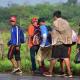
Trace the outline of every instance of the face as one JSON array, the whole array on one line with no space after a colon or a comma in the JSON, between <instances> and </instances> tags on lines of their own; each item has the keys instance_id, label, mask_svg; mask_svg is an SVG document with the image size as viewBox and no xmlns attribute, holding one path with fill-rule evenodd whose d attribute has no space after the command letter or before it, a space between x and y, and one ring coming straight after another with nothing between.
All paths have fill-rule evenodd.
<instances>
[{"instance_id":1,"label":"face","mask_svg":"<svg viewBox=\"0 0 80 80\"><path fill-rule=\"evenodd\" d=\"M16 21L10 21L10 23L12 26L16 24Z\"/></svg>"},{"instance_id":2,"label":"face","mask_svg":"<svg viewBox=\"0 0 80 80\"><path fill-rule=\"evenodd\" d=\"M38 24L37 20L36 22L33 22L34 27L35 26L39 25Z\"/></svg>"},{"instance_id":3,"label":"face","mask_svg":"<svg viewBox=\"0 0 80 80\"><path fill-rule=\"evenodd\" d=\"M45 22L40 22L40 25L45 25Z\"/></svg>"}]
</instances>

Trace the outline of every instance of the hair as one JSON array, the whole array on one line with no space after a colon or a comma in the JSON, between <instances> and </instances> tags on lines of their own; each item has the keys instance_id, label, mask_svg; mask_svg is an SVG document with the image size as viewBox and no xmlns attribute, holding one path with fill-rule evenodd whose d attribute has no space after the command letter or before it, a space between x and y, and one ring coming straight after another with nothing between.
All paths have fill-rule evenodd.
<instances>
[{"instance_id":1,"label":"hair","mask_svg":"<svg viewBox=\"0 0 80 80\"><path fill-rule=\"evenodd\" d=\"M40 22L45 22L45 18L39 18L38 20L38 24L40 24Z\"/></svg>"},{"instance_id":2,"label":"hair","mask_svg":"<svg viewBox=\"0 0 80 80\"><path fill-rule=\"evenodd\" d=\"M57 18L61 17L61 11L57 10L59 11L55 11L53 14L53 18L54 17L56 16Z\"/></svg>"}]
</instances>

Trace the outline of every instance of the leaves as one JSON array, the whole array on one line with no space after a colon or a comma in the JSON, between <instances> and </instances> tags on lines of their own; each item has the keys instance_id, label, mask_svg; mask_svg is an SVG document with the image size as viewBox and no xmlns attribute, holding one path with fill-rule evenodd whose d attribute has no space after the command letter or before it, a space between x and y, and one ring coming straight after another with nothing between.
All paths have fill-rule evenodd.
<instances>
[{"instance_id":1,"label":"leaves","mask_svg":"<svg viewBox=\"0 0 80 80\"><path fill-rule=\"evenodd\" d=\"M80 9L79 11L80 7L79 5L73 5L73 6L65 4L64 6L64 4L60 5L56 4L58 5L52 5L48 3L44 4L38 4L34 6L28 5L21 5L23 6L15 5L14 7L14 5L4 8L1 7L0 10L0 29L5 28L6 30L9 26L9 17L12 15L16 15L17 17L18 24L21 24L19 25L26 29L31 22L31 18L36 16L36 17L40 18L38 17L45 17L48 24L52 24L53 18L53 12L56 10L61 10L63 18L67 19L70 23L71 27L72 25L74 29L75 27L73 26L78 26L78 24L80 20Z\"/></svg>"}]
</instances>

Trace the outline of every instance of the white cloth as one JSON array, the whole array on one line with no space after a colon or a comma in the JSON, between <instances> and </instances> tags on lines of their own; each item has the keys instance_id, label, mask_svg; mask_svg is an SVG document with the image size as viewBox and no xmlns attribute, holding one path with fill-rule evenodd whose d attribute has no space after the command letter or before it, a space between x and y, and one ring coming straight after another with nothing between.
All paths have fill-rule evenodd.
<instances>
[{"instance_id":1,"label":"white cloth","mask_svg":"<svg viewBox=\"0 0 80 80\"><path fill-rule=\"evenodd\" d=\"M72 42L76 42L77 40L77 35L75 31L73 29L72 32Z\"/></svg>"},{"instance_id":2,"label":"white cloth","mask_svg":"<svg viewBox=\"0 0 80 80\"><path fill-rule=\"evenodd\" d=\"M45 47L46 42L47 38L47 34L43 34L42 37L42 41L40 45L40 47Z\"/></svg>"}]
</instances>

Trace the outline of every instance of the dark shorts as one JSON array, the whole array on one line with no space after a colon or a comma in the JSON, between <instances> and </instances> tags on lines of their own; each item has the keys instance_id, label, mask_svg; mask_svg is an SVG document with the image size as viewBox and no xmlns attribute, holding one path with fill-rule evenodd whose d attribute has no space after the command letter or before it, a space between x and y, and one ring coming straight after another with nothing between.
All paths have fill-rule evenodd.
<instances>
[{"instance_id":1,"label":"dark shorts","mask_svg":"<svg viewBox=\"0 0 80 80\"><path fill-rule=\"evenodd\" d=\"M18 61L20 60L20 49L18 50L16 50L16 46L12 46L9 48L8 55L8 59L10 60L14 58L15 56L15 60Z\"/></svg>"},{"instance_id":2,"label":"dark shorts","mask_svg":"<svg viewBox=\"0 0 80 80\"><path fill-rule=\"evenodd\" d=\"M54 59L61 59L68 58L68 50L69 46L65 45L55 45L57 46L53 46L52 53L52 54L51 58Z\"/></svg>"}]
</instances>

